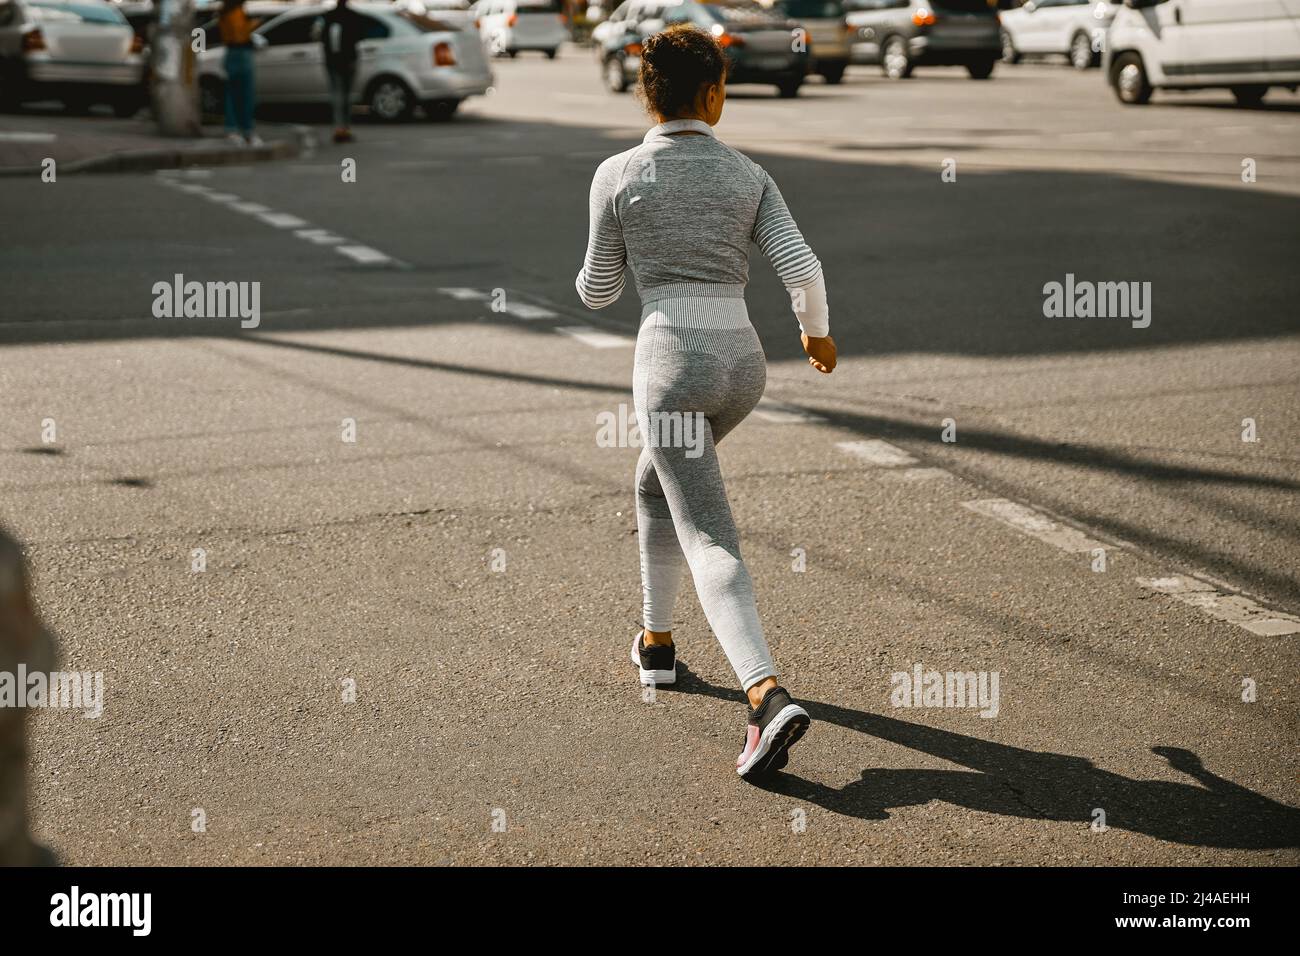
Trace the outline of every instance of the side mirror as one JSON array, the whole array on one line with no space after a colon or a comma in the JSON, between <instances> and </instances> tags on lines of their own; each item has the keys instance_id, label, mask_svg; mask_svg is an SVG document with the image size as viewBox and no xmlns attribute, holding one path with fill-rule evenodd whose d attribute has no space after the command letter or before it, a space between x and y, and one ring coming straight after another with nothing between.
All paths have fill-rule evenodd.
<instances>
[{"instance_id":1,"label":"side mirror","mask_svg":"<svg viewBox=\"0 0 1300 956\"><path fill-rule=\"evenodd\" d=\"M259 33L253 33L251 39L254 50L261 50L266 48L270 45L265 36Z\"/></svg>"}]
</instances>

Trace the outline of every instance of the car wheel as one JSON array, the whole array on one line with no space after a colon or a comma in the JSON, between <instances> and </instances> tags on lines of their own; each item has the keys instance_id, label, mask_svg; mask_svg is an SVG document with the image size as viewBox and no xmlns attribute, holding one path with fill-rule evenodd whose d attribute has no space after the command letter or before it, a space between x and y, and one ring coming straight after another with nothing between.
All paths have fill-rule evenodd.
<instances>
[{"instance_id":1,"label":"car wheel","mask_svg":"<svg viewBox=\"0 0 1300 956\"><path fill-rule=\"evenodd\" d=\"M1096 55L1092 48L1092 41L1089 35L1083 31L1079 31L1073 36L1069 49L1069 59L1071 64L1075 69L1083 71L1089 69L1095 65L1097 61Z\"/></svg>"},{"instance_id":2,"label":"car wheel","mask_svg":"<svg viewBox=\"0 0 1300 956\"><path fill-rule=\"evenodd\" d=\"M518 54L518 50L514 49L505 49L505 53L507 57L512 59L516 58Z\"/></svg>"},{"instance_id":3,"label":"car wheel","mask_svg":"<svg viewBox=\"0 0 1300 956\"><path fill-rule=\"evenodd\" d=\"M974 61L967 64L967 69L971 78L977 80L984 80L990 78L995 68L996 59L991 58L983 60Z\"/></svg>"},{"instance_id":4,"label":"car wheel","mask_svg":"<svg viewBox=\"0 0 1300 956\"><path fill-rule=\"evenodd\" d=\"M206 78L200 84L200 113L208 117L222 117L224 113L224 87L220 80L213 78Z\"/></svg>"},{"instance_id":5,"label":"car wheel","mask_svg":"<svg viewBox=\"0 0 1300 956\"><path fill-rule=\"evenodd\" d=\"M802 83L802 77L795 77L795 78L784 80L777 84L778 94L781 98L793 98L797 96Z\"/></svg>"},{"instance_id":6,"label":"car wheel","mask_svg":"<svg viewBox=\"0 0 1300 956\"><path fill-rule=\"evenodd\" d=\"M367 97L367 103L371 114L386 122L394 122L409 119L415 105L415 99L409 87L402 81L394 77L381 77L371 84Z\"/></svg>"},{"instance_id":7,"label":"car wheel","mask_svg":"<svg viewBox=\"0 0 1300 956\"><path fill-rule=\"evenodd\" d=\"M625 93L629 87L622 62L615 56L611 56L606 59L603 69L604 84L608 90L614 93Z\"/></svg>"},{"instance_id":8,"label":"car wheel","mask_svg":"<svg viewBox=\"0 0 1300 956\"><path fill-rule=\"evenodd\" d=\"M547 59L552 60L556 58L558 51L557 49L548 49L544 51Z\"/></svg>"},{"instance_id":9,"label":"car wheel","mask_svg":"<svg viewBox=\"0 0 1300 956\"><path fill-rule=\"evenodd\" d=\"M1261 106L1269 86L1252 84L1231 87L1231 91L1239 106L1253 108Z\"/></svg>"},{"instance_id":10,"label":"car wheel","mask_svg":"<svg viewBox=\"0 0 1300 956\"><path fill-rule=\"evenodd\" d=\"M890 37L885 43L882 53L882 65L885 75L891 79L905 79L912 75L914 65L910 56L907 43L903 37L895 35Z\"/></svg>"},{"instance_id":11,"label":"car wheel","mask_svg":"<svg viewBox=\"0 0 1300 956\"><path fill-rule=\"evenodd\" d=\"M1145 105L1150 99L1153 91L1146 73L1141 57L1135 52L1125 52L1116 57L1111 65L1110 82L1120 101L1126 105Z\"/></svg>"},{"instance_id":12,"label":"car wheel","mask_svg":"<svg viewBox=\"0 0 1300 956\"><path fill-rule=\"evenodd\" d=\"M443 122L450 120L457 111L461 103L459 99L429 101L424 106L426 117L432 121Z\"/></svg>"},{"instance_id":13,"label":"car wheel","mask_svg":"<svg viewBox=\"0 0 1300 956\"><path fill-rule=\"evenodd\" d=\"M845 71L845 67L842 63L837 65L823 68L820 72L828 85L837 85L842 82Z\"/></svg>"},{"instance_id":14,"label":"car wheel","mask_svg":"<svg viewBox=\"0 0 1300 956\"><path fill-rule=\"evenodd\" d=\"M1013 39L1008 31L1004 29L1001 32L1002 59L1007 62L1013 64L1019 63L1022 59L1020 54L1016 51Z\"/></svg>"}]
</instances>

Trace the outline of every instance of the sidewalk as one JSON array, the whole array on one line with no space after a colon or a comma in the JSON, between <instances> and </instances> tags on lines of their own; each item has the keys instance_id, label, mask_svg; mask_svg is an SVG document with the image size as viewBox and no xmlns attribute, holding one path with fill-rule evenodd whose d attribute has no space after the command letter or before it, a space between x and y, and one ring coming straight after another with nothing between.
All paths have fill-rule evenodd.
<instances>
[{"instance_id":1,"label":"sidewalk","mask_svg":"<svg viewBox=\"0 0 1300 956\"><path fill-rule=\"evenodd\" d=\"M54 158L58 172L115 172L206 165L240 164L299 156L307 128L288 124L259 124L258 131L266 145L255 148L235 146L226 142L221 126L205 126L203 136L195 138L175 138L159 135L155 121L145 112L130 120L97 115L70 116L58 113L27 111L0 115L0 175L39 175L44 159Z\"/></svg>"}]
</instances>

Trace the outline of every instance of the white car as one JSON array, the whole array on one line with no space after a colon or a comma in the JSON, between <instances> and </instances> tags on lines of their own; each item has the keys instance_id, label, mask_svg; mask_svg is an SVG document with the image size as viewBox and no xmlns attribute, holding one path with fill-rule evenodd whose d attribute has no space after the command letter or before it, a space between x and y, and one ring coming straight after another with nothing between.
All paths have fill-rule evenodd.
<instances>
[{"instance_id":1,"label":"white car","mask_svg":"<svg viewBox=\"0 0 1300 956\"><path fill-rule=\"evenodd\" d=\"M470 29L474 19L470 0L395 0L395 5L411 11L452 24L461 29Z\"/></svg>"},{"instance_id":2,"label":"white car","mask_svg":"<svg viewBox=\"0 0 1300 956\"><path fill-rule=\"evenodd\" d=\"M492 54L514 56L521 50L541 51L553 60L560 46L569 38L567 22L562 12L562 0L480 0L473 9L483 42Z\"/></svg>"},{"instance_id":3,"label":"white car","mask_svg":"<svg viewBox=\"0 0 1300 956\"><path fill-rule=\"evenodd\" d=\"M1099 65L1106 33L1121 3L1104 0L1028 0L1020 7L1001 11L1003 59L1009 62L1018 62L1023 55L1065 55L1076 69L1084 70Z\"/></svg>"},{"instance_id":4,"label":"white car","mask_svg":"<svg viewBox=\"0 0 1300 956\"><path fill-rule=\"evenodd\" d=\"M666 10L680 5L681 0L624 0L610 15L607 19L594 28L591 35L599 53L605 42L613 42L629 32L635 31L643 21L662 19Z\"/></svg>"},{"instance_id":5,"label":"white car","mask_svg":"<svg viewBox=\"0 0 1300 956\"><path fill-rule=\"evenodd\" d=\"M144 45L116 6L101 0L0 0L0 97L12 103L55 98L76 111L97 103L108 103L120 117L134 115L146 102Z\"/></svg>"},{"instance_id":6,"label":"white car","mask_svg":"<svg viewBox=\"0 0 1300 956\"><path fill-rule=\"evenodd\" d=\"M1128 0L1117 15L1107 36L1104 67L1106 75L1121 102L1134 105L1148 103L1154 89L1230 88L1240 106L1258 106L1271 85L1296 90L1300 83L1300 0Z\"/></svg>"},{"instance_id":7,"label":"white car","mask_svg":"<svg viewBox=\"0 0 1300 956\"><path fill-rule=\"evenodd\" d=\"M476 31L459 29L436 18L436 10L424 15L386 3L352 3L350 7L368 22L358 50L357 70L353 90L354 101L367 105L371 114L384 121L405 120L420 104L432 118L448 119L466 97L485 93L494 80ZM325 104L330 101L322 47L323 14L330 8L322 5L295 6L261 24L254 33L257 103ZM204 113L221 114L225 80L219 34L208 38L208 48L198 56L200 91Z\"/></svg>"}]
</instances>

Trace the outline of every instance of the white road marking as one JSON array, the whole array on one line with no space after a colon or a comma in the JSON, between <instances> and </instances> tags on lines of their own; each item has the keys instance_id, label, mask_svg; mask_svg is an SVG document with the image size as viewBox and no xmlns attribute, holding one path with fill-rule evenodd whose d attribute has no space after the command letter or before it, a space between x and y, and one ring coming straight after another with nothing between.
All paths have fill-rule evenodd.
<instances>
[{"instance_id":1,"label":"white road marking","mask_svg":"<svg viewBox=\"0 0 1300 956\"><path fill-rule=\"evenodd\" d=\"M520 165L533 165L541 163L543 157L536 155L523 155L517 156L485 157L482 161L485 164Z\"/></svg>"},{"instance_id":2,"label":"white road marking","mask_svg":"<svg viewBox=\"0 0 1300 956\"><path fill-rule=\"evenodd\" d=\"M589 327L581 326L573 327L559 327L555 329L556 332L570 336L590 347L603 349L610 348L629 347L635 344L633 339L608 333Z\"/></svg>"},{"instance_id":3,"label":"white road marking","mask_svg":"<svg viewBox=\"0 0 1300 956\"><path fill-rule=\"evenodd\" d=\"M825 421L822 417L799 407L772 399L764 398L759 402L754 411L755 415L768 421L777 424L813 423Z\"/></svg>"},{"instance_id":4,"label":"white road marking","mask_svg":"<svg viewBox=\"0 0 1300 956\"><path fill-rule=\"evenodd\" d=\"M372 264L385 263L393 261L388 255L370 247L359 245L335 246L335 251L363 264Z\"/></svg>"},{"instance_id":5,"label":"white road marking","mask_svg":"<svg viewBox=\"0 0 1300 956\"><path fill-rule=\"evenodd\" d=\"M996 498L961 502L963 507L1001 522L1023 533L1070 553L1085 553L1107 547L1074 528L1057 523L1030 507L1006 499Z\"/></svg>"},{"instance_id":6,"label":"white road marking","mask_svg":"<svg viewBox=\"0 0 1300 956\"><path fill-rule=\"evenodd\" d=\"M1209 583L1188 575L1179 575L1161 578L1136 578L1137 583L1142 587L1171 597L1187 605L1198 608L1211 617L1236 625L1259 636L1281 636L1300 632L1300 618L1286 613L1271 611L1240 594L1224 594Z\"/></svg>"},{"instance_id":7,"label":"white road marking","mask_svg":"<svg viewBox=\"0 0 1300 956\"><path fill-rule=\"evenodd\" d=\"M240 197L232 193L213 192L204 187L202 194L209 200L220 203L231 203L240 201Z\"/></svg>"},{"instance_id":8,"label":"white road marking","mask_svg":"<svg viewBox=\"0 0 1300 956\"><path fill-rule=\"evenodd\" d=\"M837 442L836 447L876 467L895 467L915 465L918 460L901 449L881 440L875 439Z\"/></svg>"},{"instance_id":9,"label":"white road marking","mask_svg":"<svg viewBox=\"0 0 1300 956\"><path fill-rule=\"evenodd\" d=\"M172 180L166 179L162 181L174 184L176 188L184 192L200 195L211 193L213 191L208 187L202 184L184 183L177 183Z\"/></svg>"},{"instance_id":10,"label":"white road marking","mask_svg":"<svg viewBox=\"0 0 1300 956\"><path fill-rule=\"evenodd\" d=\"M459 300L484 300L488 298L488 294L477 289L461 287L441 287L438 291Z\"/></svg>"},{"instance_id":11,"label":"white road marking","mask_svg":"<svg viewBox=\"0 0 1300 956\"><path fill-rule=\"evenodd\" d=\"M318 245L335 245L345 241L343 237L330 233L328 230L317 228L295 230L295 236Z\"/></svg>"},{"instance_id":12,"label":"white road marking","mask_svg":"<svg viewBox=\"0 0 1300 956\"><path fill-rule=\"evenodd\" d=\"M558 318L558 313L544 307L526 303L516 302L512 303L508 302L504 309L508 314L525 321L540 319Z\"/></svg>"},{"instance_id":13,"label":"white road marking","mask_svg":"<svg viewBox=\"0 0 1300 956\"><path fill-rule=\"evenodd\" d=\"M309 225L307 221L291 214L272 212L256 213L258 219L277 228L298 229Z\"/></svg>"},{"instance_id":14,"label":"white road marking","mask_svg":"<svg viewBox=\"0 0 1300 956\"><path fill-rule=\"evenodd\" d=\"M247 214L256 214L268 211L270 207L254 202L237 202L229 204L229 208L236 211Z\"/></svg>"},{"instance_id":15,"label":"white road marking","mask_svg":"<svg viewBox=\"0 0 1300 956\"><path fill-rule=\"evenodd\" d=\"M53 142L57 138L55 134L39 132L9 131L0 132L0 142L35 143Z\"/></svg>"}]
</instances>

